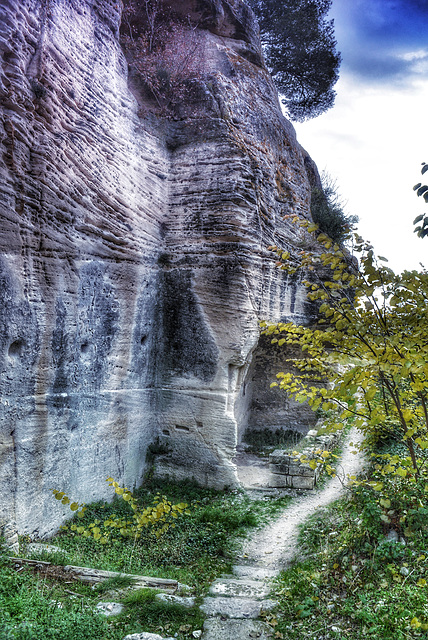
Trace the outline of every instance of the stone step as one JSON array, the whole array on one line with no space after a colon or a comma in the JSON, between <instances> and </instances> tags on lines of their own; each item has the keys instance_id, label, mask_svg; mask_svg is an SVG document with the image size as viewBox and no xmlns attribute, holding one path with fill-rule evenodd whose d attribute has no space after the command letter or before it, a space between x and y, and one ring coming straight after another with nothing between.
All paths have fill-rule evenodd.
<instances>
[{"instance_id":1,"label":"stone step","mask_svg":"<svg viewBox=\"0 0 428 640\"><path fill-rule=\"evenodd\" d=\"M261 567L249 565L237 565L233 567L233 573L236 577L243 578L248 578L251 580L260 580L260 581L272 579L278 575L278 570Z\"/></svg>"},{"instance_id":2,"label":"stone step","mask_svg":"<svg viewBox=\"0 0 428 640\"><path fill-rule=\"evenodd\" d=\"M212 618L205 621L204 628L201 640L272 640L272 630L267 624L260 621L228 619L229 620L221 620L217 618Z\"/></svg>"},{"instance_id":3,"label":"stone step","mask_svg":"<svg viewBox=\"0 0 428 640\"><path fill-rule=\"evenodd\" d=\"M231 579L218 579L214 582L212 584L209 590L210 594L215 596L238 597L261 599L268 595L270 591L268 585L260 581L233 578Z\"/></svg>"},{"instance_id":4,"label":"stone step","mask_svg":"<svg viewBox=\"0 0 428 640\"><path fill-rule=\"evenodd\" d=\"M224 616L229 618L242 619L253 619L260 616L261 611L268 611L274 608L278 603L270 599L262 600L256 600L248 598L238 597L205 597L203 603L200 608L207 616Z\"/></svg>"}]
</instances>

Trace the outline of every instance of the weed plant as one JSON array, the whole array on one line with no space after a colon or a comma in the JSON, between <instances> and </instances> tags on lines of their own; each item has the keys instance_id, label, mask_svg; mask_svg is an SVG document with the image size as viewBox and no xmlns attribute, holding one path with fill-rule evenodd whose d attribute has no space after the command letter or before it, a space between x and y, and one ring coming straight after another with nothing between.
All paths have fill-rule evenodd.
<instances>
[{"instance_id":1,"label":"weed plant","mask_svg":"<svg viewBox=\"0 0 428 640\"><path fill-rule=\"evenodd\" d=\"M198 606L187 608L175 603L168 603L156 598L156 593L152 590L146 589L142 589L137 591L131 592L127 595L124 601L126 608L129 628L137 629L141 631L149 629L156 629L156 632L164 636L170 636L191 637L192 630L199 630L203 628L204 616Z\"/></svg>"},{"instance_id":2,"label":"weed plant","mask_svg":"<svg viewBox=\"0 0 428 640\"><path fill-rule=\"evenodd\" d=\"M4 552L0 560L0 640L90 640L107 637L109 629L106 619L85 603L65 597L63 589L54 583L34 578L33 574L25 569L18 573ZM116 640L115 635L109 635L109 639Z\"/></svg>"},{"instance_id":3,"label":"weed plant","mask_svg":"<svg viewBox=\"0 0 428 640\"><path fill-rule=\"evenodd\" d=\"M54 565L59 566L64 566L69 564L69 559L67 554L62 551L51 551L43 548L40 552L33 552L25 555L28 559L40 560L44 562L48 562Z\"/></svg>"}]
</instances>

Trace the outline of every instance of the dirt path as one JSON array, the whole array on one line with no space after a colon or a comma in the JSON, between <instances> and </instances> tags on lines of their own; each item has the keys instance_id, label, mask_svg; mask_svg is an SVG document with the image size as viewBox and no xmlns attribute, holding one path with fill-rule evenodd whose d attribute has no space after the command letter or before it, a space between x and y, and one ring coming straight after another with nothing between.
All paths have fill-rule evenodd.
<instances>
[{"instance_id":1,"label":"dirt path","mask_svg":"<svg viewBox=\"0 0 428 640\"><path fill-rule=\"evenodd\" d=\"M234 576L216 580L210 588L210 595L205 599L201 608L209 616L205 622L202 640L246 640L252 638L267 640L271 635L271 630L266 624L257 619L262 610L266 611L274 607L276 603L269 599L269 580L287 566L298 552L297 539L300 525L319 508L326 505L339 498L345 490L338 477L328 480L324 488L298 497L280 516L275 522L259 531L246 543L238 564L233 569ZM362 437L355 429L345 438L340 467L340 476L354 475L362 468L363 462L362 456L351 443L359 443Z\"/></svg>"},{"instance_id":2,"label":"dirt path","mask_svg":"<svg viewBox=\"0 0 428 640\"><path fill-rule=\"evenodd\" d=\"M297 539L299 527L307 518L319 508L328 504L339 498L344 489L338 477L329 480L323 489L306 495L299 496L281 515L274 523L258 532L247 544L244 548L243 557L245 564L249 564L279 571L290 562L297 552ZM351 443L358 443L363 436L353 429L344 441L343 452L339 469L341 477L356 474L362 465L362 456Z\"/></svg>"}]
</instances>

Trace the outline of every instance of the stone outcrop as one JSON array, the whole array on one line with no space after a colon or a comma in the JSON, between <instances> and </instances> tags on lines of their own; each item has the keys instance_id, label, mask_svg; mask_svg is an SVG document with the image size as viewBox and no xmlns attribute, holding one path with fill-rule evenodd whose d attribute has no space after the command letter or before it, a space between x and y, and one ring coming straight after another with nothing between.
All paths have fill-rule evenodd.
<instances>
[{"instance_id":1,"label":"stone outcrop","mask_svg":"<svg viewBox=\"0 0 428 640\"><path fill-rule=\"evenodd\" d=\"M110 0L4 0L0 4L0 285L1 296L0 375L0 519L16 521L19 531L46 536L60 524L66 512L51 496L51 488L62 489L74 499L87 502L111 496L104 479L109 475L130 487L139 483L146 468L146 449L155 442L155 472L195 478L201 483L219 487L237 483L232 457L247 425L306 425L306 417L278 402L269 409L269 379L277 369L278 356L271 358L268 345L259 343L258 320L266 318L307 322L309 314L303 288L276 269L267 248L272 242L294 251L307 241L283 216L292 212L307 216L314 169L296 140L292 126L283 118L274 86L264 66L253 15L242 0L190 0L174 3L194 21L190 26L200 64L193 78L187 79L185 102L176 101L170 114L158 109L138 73L129 68L120 39L121 3Z\"/></svg>"}]
</instances>

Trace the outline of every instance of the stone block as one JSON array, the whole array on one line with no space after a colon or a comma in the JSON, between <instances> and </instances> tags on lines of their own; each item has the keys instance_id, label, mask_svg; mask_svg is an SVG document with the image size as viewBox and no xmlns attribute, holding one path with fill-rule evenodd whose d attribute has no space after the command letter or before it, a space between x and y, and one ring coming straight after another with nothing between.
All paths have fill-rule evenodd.
<instances>
[{"instance_id":1,"label":"stone block","mask_svg":"<svg viewBox=\"0 0 428 640\"><path fill-rule=\"evenodd\" d=\"M142 632L140 633L136 633L125 636L124 640L175 640L175 638L168 636L170 637L164 637L160 635L155 633L146 632Z\"/></svg>"},{"instance_id":2,"label":"stone block","mask_svg":"<svg viewBox=\"0 0 428 640\"><path fill-rule=\"evenodd\" d=\"M233 574L240 578L245 578L262 581L263 580L268 580L274 577L278 574L278 570L261 567L257 567L249 565L235 565L233 568Z\"/></svg>"},{"instance_id":3,"label":"stone block","mask_svg":"<svg viewBox=\"0 0 428 640\"><path fill-rule=\"evenodd\" d=\"M253 580L225 579L218 579L210 587L209 592L211 595L244 597L251 598L262 598L268 595L270 590L266 584L262 582Z\"/></svg>"},{"instance_id":4,"label":"stone block","mask_svg":"<svg viewBox=\"0 0 428 640\"><path fill-rule=\"evenodd\" d=\"M290 455L288 451L282 450L274 450L269 456L269 462L276 464L295 464L296 461L294 457Z\"/></svg>"},{"instance_id":5,"label":"stone block","mask_svg":"<svg viewBox=\"0 0 428 640\"><path fill-rule=\"evenodd\" d=\"M295 475L302 476L306 476L313 477L315 474L315 470L310 467L306 464L294 464L289 466L281 464L275 464L269 463L269 469L272 473L276 474L280 474L293 476Z\"/></svg>"},{"instance_id":6,"label":"stone block","mask_svg":"<svg viewBox=\"0 0 428 640\"><path fill-rule=\"evenodd\" d=\"M291 486L296 489L313 489L315 485L315 479L314 477L292 476L291 477L292 484Z\"/></svg>"},{"instance_id":7,"label":"stone block","mask_svg":"<svg viewBox=\"0 0 428 640\"><path fill-rule=\"evenodd\" d=\"M3 523L0 523L0 536L4 538L7 547L12 553L17 554L19 553L19 544L18 533L17 528L15 523L11 521Z\"/></svg>"},{"instance_id":8,"label":"stone block","mask_svg":"<svg viewBox=\"0 0 428 640\"><path fill-rule=\"evenodd\" d=\"M278 474L272 474L272 475L269 481L269 487L274 488L293 488L293 476L284 475Z\"/></svg>"}]
</instances>

